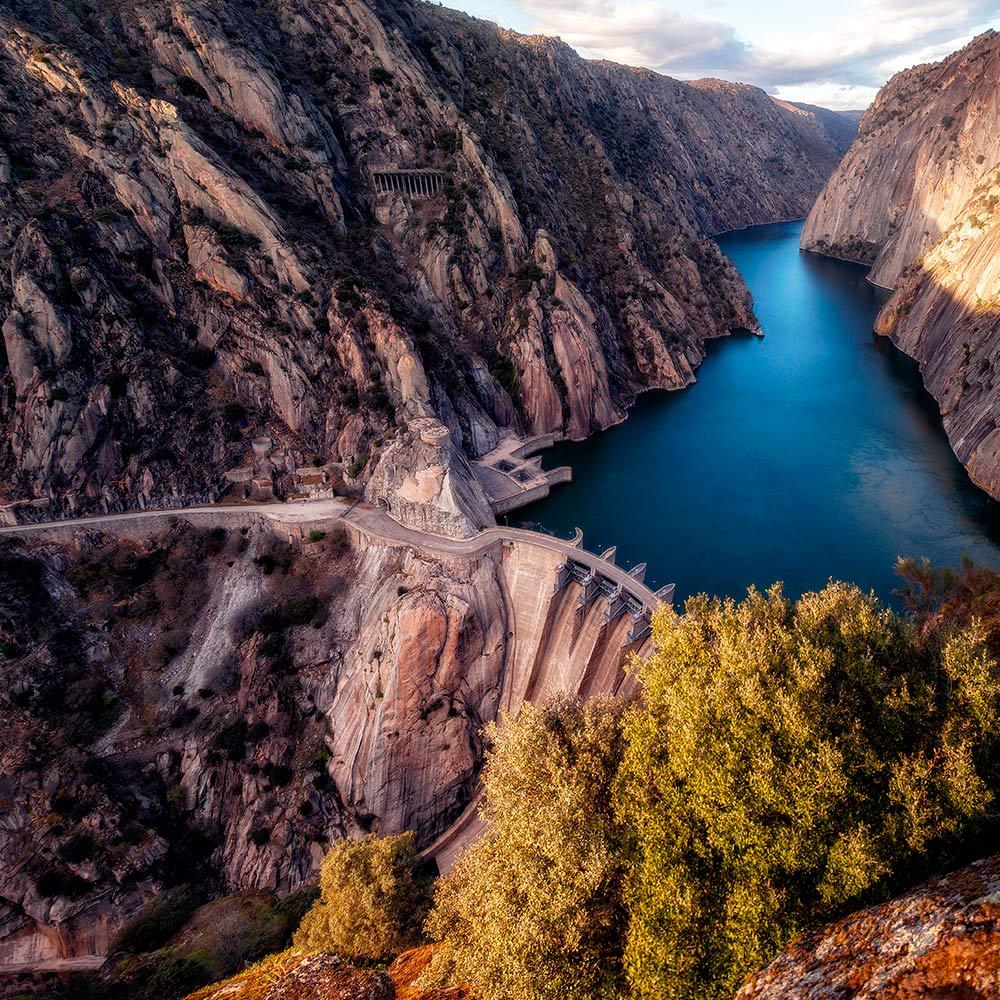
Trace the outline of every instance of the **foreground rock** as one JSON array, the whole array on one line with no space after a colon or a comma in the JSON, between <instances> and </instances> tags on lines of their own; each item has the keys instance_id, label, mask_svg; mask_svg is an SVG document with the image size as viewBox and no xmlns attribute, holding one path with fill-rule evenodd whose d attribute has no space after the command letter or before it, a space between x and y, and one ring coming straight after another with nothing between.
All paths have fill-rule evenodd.
<instances>
[{"instance_id":1,"label":"foreground rock","mask_svg":"<svg viewBox=\"0 0 1000 1000\"><path fill-rule=\"evenodd\" d=\"M847 996L860 1000L908 1000L919 996L979 1000L1000 995L1000 857L996 856L929 883L894 901L868 909L804 937L746 983L737 994L738 1000L838 1000Z\"/></svg>"},{"instance_id":2,"label":"foreground rock","mask_svg":"<svg viewBox=\"0 0 1000 1000\"><path fill-rule=\"evenodd\" d=\"M877 318L876 329L918 361L926 385L939 404L949 441L975 482L996 497L1000 496L1000 385L994 372L1000 346L1000 295L998 207L1000 203L1000 133L1000 36L990 31L940 63L915 67L892 78L862 119L859 137L818 199L803 229L802 247L870 264L872 281L895 290Z\"/></svg>"},{"instance_id":3,"label":"foreground rock","mask_svg":"<svg viewBox=\"0 0 1000 1000\"><path fill-rule=\"evenodd\" d=\"M264 10L233 2L157 0L136 5L23 4L0 11L0 411L0 501L8 518L200 500L231 492L256 497L365 485L381 451L411 419L436 417L469 457L490 451L502 433L582 436L618 420L641 389L686 386L703 356L703 341L755 323L746 287L706 233L804 214L842 151L845 120L772 100L758 89L713 81L684 84L652 73L584 60L556 40L523 37L430 4L279 0ZM407 195L404 171L419 168L427 184Z\"/></svg>"},{"instance_id":4,"label":"foreground rock","mask_svg":"<svg viewBox=\"0 0 1000 1000\"><path fill-rule=\"evenodd\" d=\"M384 973L355 968L332 955L306 955L290 952L279 955L231 979L191 994L186 1000L475 1000L461 987L442 989L424 989L416 981L429 962L433 951L433 947L423 947L405 953L395 960Z\"/></svg>"}]
</instances>

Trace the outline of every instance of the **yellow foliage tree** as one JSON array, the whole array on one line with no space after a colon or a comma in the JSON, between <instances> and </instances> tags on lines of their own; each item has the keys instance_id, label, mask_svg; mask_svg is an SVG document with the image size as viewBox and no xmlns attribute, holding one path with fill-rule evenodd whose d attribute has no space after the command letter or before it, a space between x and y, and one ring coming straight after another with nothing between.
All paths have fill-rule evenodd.
<instances>
[{"instance_id":1,"label":"yellow foliage tree","mask_svg":"<svg viewBox=\"0 0 1000 1000\"><path fill-rule=\"evenodd\" d=\"M488 729L491 748L483 775L485 832L458 861L450 875L441 880L428 926L432 936L448 943L434 962L438 974L465 983L480 1000L596 1000L616 996L621 985L620 944L626 919L621 903L622 853L609 799L621 752L620 706L606 698L583 703L565 699L541 708L525 704L516 719Z\"/></svg>"},{"instance_id":2,"label":"yellow foliage tree","mask_svg":"<svg viewBox=\"0 0 1000 1000\"><path fill-rule=\"evenodd\" d=\"M638 668L644 699L625 719L625 751L616 789L617 818L632 834L626 895L631 920L624 962L634 997L655 999L730 997L747 973L763 965L800 930L936 869L970 843L985 820L998 779L997 732L1000 673L986 646L986 635L975 621L930 643L918 638L914 625L851 585L834 583L791 604L776 586L764 595L753 590L742 603L700 596L687 602L683 617L661 612L654 623L655 653Z\"/></svg>"},{"instance_id":3,"label":"yellow foliage tree","mask_svg":"<svg viewBox=\"0 0 1000 1000\"><path fill-rule=\"evenodd\" d=\"M316 952L331 952L350 959L377 960L390 958L424 941L422 926L430 905L432 876L420 865L412 831L397 836L385 837L369 836L361 840L344 840L333 846L324 859L320 876L320 897L304 917L292 940L295 948Z\"/></svg>"}]
</instances>

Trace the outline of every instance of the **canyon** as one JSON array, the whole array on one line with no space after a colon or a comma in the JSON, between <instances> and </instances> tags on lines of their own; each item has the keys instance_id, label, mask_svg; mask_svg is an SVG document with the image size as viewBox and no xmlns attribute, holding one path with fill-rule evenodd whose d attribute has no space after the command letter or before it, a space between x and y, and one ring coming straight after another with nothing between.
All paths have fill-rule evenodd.
<instances>
[{"instance_id":1,"label":"canyon","mask_svg":"<svg viewBox=\"0 0 1000 1000\"><path fill-rule=\"evenodd\" d=\"M876 321L876 330L918 361L925 384L937 401L952 448L975 483L994 497L1000 496L1000 435L996 417L1000 394L994 371L1000 335L1000 311L997 304L997 206L1000 202L1000 145L995 126L1000 110L997 72L1000 67L1000 35L989 31L939 63L917 66L893 76L860 122L860 134L809 213L802 235L802 248L871 265L870 280L893 290Z\"/></svg>"},{"instance_id":2,"label":"canyon","mask_svg":"<svg viewBox=\"0 0 1000 1000\"><path fill-rule=\"evenodd\" d=\"M196 884L212 894L266 889L285 894L310 881L329 842L353 834L413 829L439 869L474 835L483 725L529 698L629 691L628 657L647 648L650 616L670 595L573 542L493 527L495 513L549 488L530 450L560 437L578 439L621 420L640 391L689 385L709 339L757 326L747 288L709 235L721 230L804 213L854 134L851 120L721 81L678 82L654 73L584 60L558 40L518 35L430 4L339 2L33 4L19 0L0 10L0 526L0 637L4 670L0 846L0 968L9 976L98 965L117 931L147 901L171 886Z\"/></svg>"},{"instance_id":3,"label":"canyon","mask_svg":"<svg viewBox=\"0 0 1000 1000\"><path fill-rule=\"evenodd\" d=\"M437 418L466 457L482 457L508 436L551 434L579 438L621 420L638 391L691 383L706 340L756 325L746 288L708 233L804 214L850 140L852 121L772 99L754 87L711 81L683 83L650 72L583 60L558 40L521 36L430 4L393 2L222 3L177 0L139 4L8 4L0 14L0 292L3 338L0 403L3 514L8 521L229 498L287 497L324 489L360 490L376 472L382 453L411 419ZM385 178L424 175L426 192L411 194Z\"/></svg>"}]
</instances>

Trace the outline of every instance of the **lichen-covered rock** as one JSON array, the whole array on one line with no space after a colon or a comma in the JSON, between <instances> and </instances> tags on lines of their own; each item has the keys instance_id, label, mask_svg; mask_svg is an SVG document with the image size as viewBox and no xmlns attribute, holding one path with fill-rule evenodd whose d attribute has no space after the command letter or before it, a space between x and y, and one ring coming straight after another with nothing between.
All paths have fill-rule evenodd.
<instances>
[{"instance_id":1,"label":"lichen-covered rock","mask_svg":"<svg viewBox=\"0 0 1000 1000\"><path fill-rule=\"evenodd\" d=\"M1000 995L1000 857L995 856L929 883L891 902L866 909L800 939L766 967L747 981L737 994L737 1000L839 1000L848 996L857 1000L915 1000L922 997L949 997L982 1000Z\"/></svg>"},{"instance_id":2,"label":"lichen-covered rock","mask_svg":"<svg viewBox=\"0 0 1000 1000\"><path fill-rule=\"evenodd\" d=\"M402 953L384 973L355 968L331 954L310 955L291 951L279 954L225 981L196 991L186 1000L475 1000L463 987L423 989L415 983L429 962L435 947L426 946Z\"/></svg>"}]
</instances>

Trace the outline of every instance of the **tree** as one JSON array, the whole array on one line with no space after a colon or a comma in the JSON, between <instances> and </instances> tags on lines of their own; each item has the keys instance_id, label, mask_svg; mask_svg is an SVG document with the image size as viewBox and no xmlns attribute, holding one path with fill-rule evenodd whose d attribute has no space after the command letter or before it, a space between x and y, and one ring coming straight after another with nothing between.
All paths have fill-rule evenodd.
<instances>
[{"instance_id":1,"label":"tree","mask_svg":"<svg viewBox=\"0 0 1000 1000\"><path fill-rule=\"evenodd\" d=\"M458 860L451 874L440 882L428 928L434 938L448 942L434 963L440 976L443 967L482 1000L591 1000L615 995L621 979L620 944L625 918L621 900L622 862L619 831L610 804L613 780L621 755L621 707L609 699L559 700L543 708L525 704L515 719L508 718L487 731L492 744L483 774L485 834Z\"/></svg>"},{"instance_id":2,"label":"tree","mask_svg":"<svg viewBox=\"0 0 1000 1000\"><path fill-rule=\"evenodd\" d=\"M636 998L729 997L747 973L765 964L789 939L807 926L865 903L950 862L983 835L997 777L997 730L1000 674L986 647L986 633L976 621L942 634L934 643L918 637L915 626L851 585L833 583L790 604L777 585L764 595L752 590L742 603L701 596L688 601L682 618L661 611L654 623L655 652L637 670L643 686L642 704L629 711L625 724L626 748L615 794L618 818L632 833L626 898L631 916L624 962Z\"/></svg>"},{"instance_id":3,"label":"tree","mask_svg":"<svg viewBox=\"0 0 1000 1000\"><path fill-rule=\"evenodd\" d=\"M423 942L422 926L430 906L432 877L419 860L412 831L386 838L370 835L362 840L345 840L336 844L324 858L320 876L320 898L306 914L293 938L294 946L308 951L333 953L353 959L378 960L392 957Z\"/></svg>"}]
</instances>

